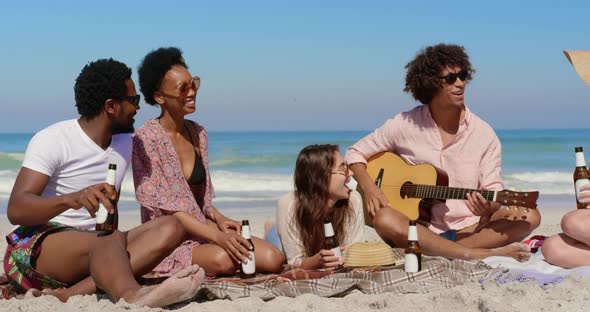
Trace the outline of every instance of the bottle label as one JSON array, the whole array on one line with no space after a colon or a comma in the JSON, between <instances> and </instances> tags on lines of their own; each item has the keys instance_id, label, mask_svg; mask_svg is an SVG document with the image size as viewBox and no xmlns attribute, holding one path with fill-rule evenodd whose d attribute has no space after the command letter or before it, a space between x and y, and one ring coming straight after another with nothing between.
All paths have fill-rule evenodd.
<instances>
[{"instance_id":1,"label":"bottle label","mask_svg":"<svg viewBox=\"0 0 590 312\"><path fill-rule=\"evenodd\" d=\"M580 179L575 181L575 186L576 200L579 201L580 188L584 185L589 184L590 182L590 180L588 179Z\"/></svg>"},{"instance_id":2,"label":"bottle label","mask_svg":"<svg viewBox=\"0 0 590 312\"><path fill-rule=\"evenodd\" d=\"M586 166L586 164L583 152L576 152L576 167Z\"/></svg>"},{"instance_id":3,"label":"bottle label","mask_svg":"<svg viewBox=\"0 0 590 312\"><path fill-rule=\"evenodd\" d=\"M254 251L249 251L251 257L246 264L242 263L241 265L242 271L244 274L252 274L256 272L255 258L255 254Z\"/></svg>"},{"instance_id":4,"label":"bottle label","mask_svg":"<svg viewBox=\"0 0 590 312\"><path fill-rule=\"evenodd\" d=\"M341 252L340 247L336 247L329 250L333 251L334 255L339 257L339 259L342 259L342 255Z\"/></svg>"},{"instance_id":5,"label":"bottle label","mask_svg":"<svg viewBox=\"0 0 590 312\"><path fill-rule=\"evenodd\" d=\"M405 253L405 258L404 271L406 272L415 273L419 271L419 260L417 254L408 253L406 255Z\"/></svg>"},{"instance_id":6,"label":"bottle label","mask_svg":"<svg viewBox=\"0 0 590 312\"><path fill-rule=\"evenodd\" d=\"M105 206L101 203L99 203L99 208L97 212L96 213L96 219L95 219L97 224L103 224L107 219L109 213Z\"/></svg>"}]
</instances>

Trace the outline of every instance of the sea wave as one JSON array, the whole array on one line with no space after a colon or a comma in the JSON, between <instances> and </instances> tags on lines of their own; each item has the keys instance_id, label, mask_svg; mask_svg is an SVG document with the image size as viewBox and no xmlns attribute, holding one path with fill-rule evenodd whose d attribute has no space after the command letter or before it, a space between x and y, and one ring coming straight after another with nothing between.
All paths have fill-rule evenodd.
<instances>
[{"instance_id":1,"label":"sea wave","mask_svg":"<svg viewBox=\"0 0 590 312\"><path fill-rule=\"evenodd\" d=\"M216 194L215 202L258 201L276 199L282 194L293 190L293 180L291 174L245 173L222 170L213 170L212 175L212 180ZM572 178L572 173L559 171L524 171L504 174L505 188L518 191L534 190L547 195L569 195L574 194ZM0 170L0 199L8 199L17 174L17 170ZM120 200L131 201L135 200L133 180L130 169L127 171L121 190Z\"/></svg>"},{"instance_id":2,"label":"sea wave","mask_svg":"<svg viewBox=\"0 0 590 312\"><path fill-rule=\"evenodd\" d=\"M538 191L542 194L551 195L569 195L574 194L572 172L554 171L542 171L538 172L530 171L524 172L517 172L504 175L504 184L507 189L516 190L534 190Z\"/></svg>"}]
</instances>

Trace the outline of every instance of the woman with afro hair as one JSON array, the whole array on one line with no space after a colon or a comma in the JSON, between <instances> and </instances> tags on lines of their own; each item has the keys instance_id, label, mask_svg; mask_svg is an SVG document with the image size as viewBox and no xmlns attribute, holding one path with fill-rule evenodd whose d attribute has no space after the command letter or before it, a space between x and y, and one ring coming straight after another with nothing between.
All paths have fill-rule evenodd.
<instances>
[{"instance_id":1,"label":"woman with afro hair","mask_svg":"<svg viewBox=\"0 0 590 312\"><path fill-rule=\"evenodd\" d=\"M200 78L190 73L179 48L170 47L156 49L147 54L138 69L140 88L148 104L160 107L160 115L155 119L149 120L134 134L132 160L134 181L137 199L141 206L142 223L166 215L173 215L182 223L187 233L186 241L153 270L156 275L168 276L192 264L199 264L205 271L208 276L235 274L240 264L250 260L248 250L253 247L239 235L241 226L237 221L227 218L216 209L212 203L214 192L208 165L208 136L204 127L184 117L196 111L196 99L200 86ZM253 237L257 272L280 272L285 258L278 249L266 241Z\"/></svg>"}]
</instances>

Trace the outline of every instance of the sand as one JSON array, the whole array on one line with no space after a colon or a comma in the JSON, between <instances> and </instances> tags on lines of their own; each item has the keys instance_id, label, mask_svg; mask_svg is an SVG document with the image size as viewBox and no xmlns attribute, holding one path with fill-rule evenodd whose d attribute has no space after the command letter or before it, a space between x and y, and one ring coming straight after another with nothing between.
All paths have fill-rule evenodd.
<instances>
[{"instance_id":1,"label":"sand","mask_svg":"<svg viewBox=\"0 0 590 312\"><path fill-rule=\"evenodd\" d=\"M324 312L337 311L372 311L376 310L397 311L529 311L584 311L590 303L590 282L579 276L569 276L562 282L545 290L533 282L499 284L495 282L488 282L481 284L475 281L456 287L423 294L396 294L390 293L375 295L366 295L356 291L342 298L324 298L313 295L303 295L296 298L281 297L265 302L258 298L243 298L232 301L228 300L219 300L203 303L192 303L180 307L178 311L299 311L316 310ZM140 308L121 302L115 304L107 300L97 301L97 296L76 296L64 304L49 296L36 298L0 300L0 311L102 311L160 311L161 309ZM533 234L551 235L558 232L561 216L570 209L546 208L542 211L543 219L542 224ZM249 217L254 235L262 236L265 216L228 215L237 220ZM140 223L138 213L122 213L121 218L121 229L128 229ZM12 229L5 216L0 216L0 234L4 235ZM0 240L0 253L4 254L6 241ZM369 233L370 238L374 238L374 233Z\"/></svg>"}]
</instances>

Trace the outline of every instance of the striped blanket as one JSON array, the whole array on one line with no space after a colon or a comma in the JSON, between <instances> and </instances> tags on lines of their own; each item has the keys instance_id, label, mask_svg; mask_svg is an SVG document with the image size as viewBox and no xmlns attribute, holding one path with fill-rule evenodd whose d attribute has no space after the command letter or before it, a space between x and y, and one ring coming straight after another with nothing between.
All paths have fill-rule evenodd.
<instances>
[{"instance_id":1,"label":"striped blanket","mask_svg":"<svg viewBox=\"0 0 590 312\"><path fill-rule=\"evenodd\" d=\"M415 273L405 273L402 266L395 266L360 268L348 268L334 273L316 270L312 271L299 269L292 269L278 275L265 275L245 280L237 278L222 278L206 281L197 295L195 301L203 301L219 299L235 299L241 297L255 296L265 300L269 300L279 296L295 297L304 294L313 294L324 297L344 296L354 290L358 290L366 294L376 294L388 292L399 293L426 293L434 290L453 287L469 281L489 278L502 269L494 269L480 261L449 260L444 258L423 256L422 271Z\"/></svg>"},{"instance_id":2,"label":"striped blanket","mask_svg":"<svg viewBox=\"0 0 590 312\"><path fill-rule=\"evenodd\" d=\"M295 297L304 294L313 294L324 297L335 297L344 296L355 290L368 294L376 294L388 292L399 293L426 293L434 290L453 287L469 281L484 279L490 279L506 269L498 268L494 269L480 261L449 260L444 258L423 256L422 271L415 273L405 273L402 266L365 267L361 268L346 268L337 272L329 272L317 270L288 269L280 274L260 274L256 277L249 279L241 279L237 277L220 278L205 281L194 300L199 302L218 299L234 299L242 297L255 296L265 300L270 300L279 296ZM5 279L0 274L0 298L8 299L16 295ZM396 249L396 253L403 252Z\"/></svg>"}]
</instances>

